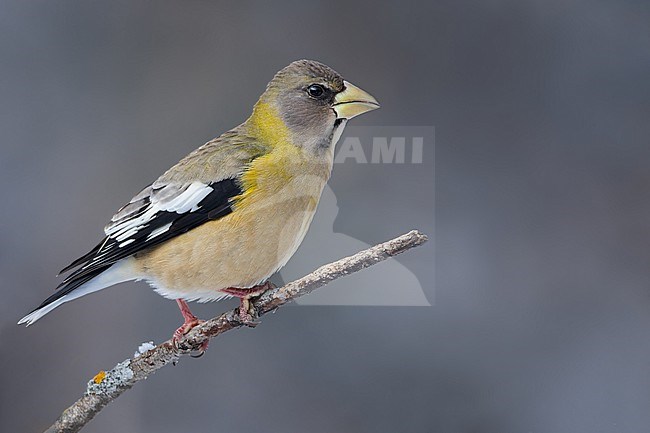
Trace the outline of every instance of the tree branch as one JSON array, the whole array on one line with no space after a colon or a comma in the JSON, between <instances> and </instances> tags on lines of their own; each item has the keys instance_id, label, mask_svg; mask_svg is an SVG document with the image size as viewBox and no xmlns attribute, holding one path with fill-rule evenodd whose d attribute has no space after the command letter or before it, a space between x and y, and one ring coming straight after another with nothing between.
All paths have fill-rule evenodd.
<instances>
[{"instance_id":1,"label":"tree branch","mask_svg":"<svg viewBox=\"0 0 650 433\"><path fill-rule=\"evenodd\" d=\"M108 404L137 383L169 363L176 363L180 356L186 355L199 348L202 343L232 329L244 326L238 315L238 309L233 309L194 328L179 341L176 349L170 340L148 350L146 345L141 346L140 351L144 352L122 362L109 371L101 372L89 381L85 394L63 412L57 421L45 433L72 433L77 432ZM309 293L340 277L353 273L427 242L427 236L415 230L384 243L379 244L353 255L323 266L305 276L282 287L270 289L251 302L259 318L292 300Z\"/></svg>"}]
</instances>

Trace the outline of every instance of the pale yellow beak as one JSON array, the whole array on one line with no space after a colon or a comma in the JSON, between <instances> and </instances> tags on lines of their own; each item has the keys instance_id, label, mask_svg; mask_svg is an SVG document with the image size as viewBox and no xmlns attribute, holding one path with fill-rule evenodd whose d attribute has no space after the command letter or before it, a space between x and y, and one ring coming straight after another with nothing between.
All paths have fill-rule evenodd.
<instances>
[{"instance_id":1,"label":"pale yellow beak","mask_svg":"<svg viewBox=\"0 0 650 433\"><path fill-rule=\"evenodd\" d=\"M333 108L336 113L338 119L350 119L366 112L374 110L380 107L380 105L374 97L356 86L344 80L345 90L337 94L334 100Z\"/></svg>"}]
</instances>

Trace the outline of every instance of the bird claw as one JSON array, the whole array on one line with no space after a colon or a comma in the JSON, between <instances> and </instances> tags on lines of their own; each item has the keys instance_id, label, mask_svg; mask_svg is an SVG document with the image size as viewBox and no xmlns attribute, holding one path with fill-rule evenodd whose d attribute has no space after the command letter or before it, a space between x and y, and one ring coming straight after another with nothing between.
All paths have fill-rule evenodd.
<instances>
[{"instance_id":1,"label":"bird claw","mask_svg":"<svg viewBox=\"0 0 650 433\"><path fill-rule=\"evenodd\" d=\"M175 349L183 351L190 350L197 350L199 354L197 356L191 355L192 357L197 358L203 355L203 354L207 349L209 344L209 340L204 341L197 349L183 345L183 347L179 346L179 342L182 338L185 335L189 332L195 327L205 322L206 321L195 318L194 319L186 320L174 333L172 339L172 343Z\"/></svg>"},{"instance_id":2,"label":"bird claw","mask_svg":"<svg viewBox=\"0 0 650 433\"><path fill-rule=\"evenodd\" d=\"M209 340L206 340L206 341L202 343L198 350L194 353L190 353L190 357L197 359L203 356L208 348Z\"/></svg>"},{"instance_id":3,"label":"bird claw","mask_svg":"<svg viewBox=\"0 0 650 433\"><path fill-rule=\"evenodd\" d=\"M200 358L205 352L208 348L209 344L209 339L200 344L197 348L184 345L179 345L180 338L177 338L175 334L172 340L173 347L177 351L191 351L190 356L193 358ZM203 323L203 321L200 322Z\"/></svg>"},{"instance_id":4,"label":"bird claw","mask_svg":"<svg viewBox=\"0 0 650 433\"><path fill-rule=\"evenodd\" d=\"M246 315L242 317L241 312L240 315L240 320L243 325L250 328L254 328L258 326L261 322L261 321L253 319L254 318L250 315L246 316Z\"/></svg>"},{"instance_id":5,"label":"bird claw","mask_svg":"<svg viewBox=\"0 0 650 433\"><path fill-rule=\"evenodd\" d=\"M189 355L195 358L201 357L208 347L209 340L206 340L200 344L198 348L194 347L180 347L178 343L182 338L185 335L193 328L205 322L204 320L201 320L192 314L187 303L183 300L177 298L177 302L183 316L184 322L174 333L172 339L172 345L176 351L198 351L198 355Z\"/></svg>"},{"instance_id":6,"label":"bird claw","mask_svg":"<svg viewBox=\"0 0 650 433\"><path fill-rule=\"evenodd\" d=\"M204 322L204 321L194 318L195 319L186 320L181 326L177 328L173 335L172 339L175 343L179 340L190 331L190 330Z\"/></svg>"},{"instance_id":7,"label":"bird claw","mask_svg":"<svg viewBox=\"0 0 650 433\"><path fill-rule=\"evenodd\" d=\"M241 298L240 303L239 312L238 312L241 323L247 327L254 328L260 323L257 319L258 315L256 310L250 301L250 298Z\"/></svg>"},{"instance_id":8,"label":"bird claw","mask_svg":"<svg viewBox=\"0 0 650 433\"><path fill-rule=\"evenodd\" d=\"M259 296L266 291L276 287L272 282L268 281L263 284L249 288L239 288L231 287L220 290L223 292L236 297L240 298L240 306L238 312L239 320L244 325L253 328L257 326L260 322L257 320L259 316L251 301L251 299Z\"/></svg>"}]
</instances>

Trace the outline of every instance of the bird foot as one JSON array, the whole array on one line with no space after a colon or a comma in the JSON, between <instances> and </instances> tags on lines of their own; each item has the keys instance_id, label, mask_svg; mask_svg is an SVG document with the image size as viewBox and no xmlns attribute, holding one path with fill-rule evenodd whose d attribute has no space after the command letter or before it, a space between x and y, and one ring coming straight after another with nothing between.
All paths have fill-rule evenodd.
<instances>
[{"instance_id":1,"label":"bird foot","mask_svg":"<svg viewBox=\"0 0 650 433\"><path fill-rule=\"evenodd\" d=\"M240 298L239 317L243 324L250 327L255 327L260 322L256 321L258 315L253 305L250 301L251 299L260 295L266 291L275 287L269 280L263 284L251 287L252 288L236 288L232 287L220 290L223 292L232 296Z\"/></svg>"},{"instance_id":2,"label":"bird foot","mask_svg":"<svg viewBox=\"0 0 650 433\"><path fill-rule=\"evenodd\" d=\"M180 339L192 329L197 326L204 322L204 321L198 319L195 316L193 320L186 320L181 326L177 328L173 335L173 340L176 341L180 340Z\"/></svg>"},{"instance_id":3,"label":"bird foot","mask_svg":"<svg viewBox=\"0 0 650 433\"><path fill-rule=\"evenodd\" d=\"M177 300L178 305L184 318L184 322L174 333L172 339L173 346L177 349L186 349L179 347L178 343L182 338L185 335L193 328L205 322L204 320L201 320L192 314L186 302L182 300ZM198 355L190 355L195 358L202 356L207 349L209 344L209 340L205 340L197 349Z\"/></svg>"},{"instance_id":4,"label":"bird foot","mask_svg":"<svg viewBox=\"0 0 650 433\"><path fill-rule=\"evenodd\" d=\"M186 348L179 347L178 343L182 338L185 335L195 327L205 322L204 320L200 320L195 317L193 320L186 320L181 326L177 328L173 335L172 340L173 345L177 349L184 349ZM203 355L203 354L207 349L209 344L209 340L205 340L199 347L197 351L199 354L190 356L197 358Z\"/></svg>"},{"instance_id":5,"label":"bird foot","mask_svg":"<svg viewBox=\"0 0 650 433\"><path fill-rule=\"evenodd\" d=\"M252 328L256 327L260 322L256 320L257 316L258 318L257 313L252 304L248 298L240 298L239 317L242 323L247 326Z\"/></svg>"}]
</instances>

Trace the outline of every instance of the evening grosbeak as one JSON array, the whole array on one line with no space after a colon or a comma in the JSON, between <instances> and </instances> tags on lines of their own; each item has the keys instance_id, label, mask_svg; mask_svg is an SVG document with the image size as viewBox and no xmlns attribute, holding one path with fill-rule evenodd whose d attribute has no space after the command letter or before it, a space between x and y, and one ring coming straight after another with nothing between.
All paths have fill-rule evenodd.
<instances>
[{"instance_id":1,"label":"evening grosbeak","mask_svg":"<svg viewBox=\"0 0 650 433\"><path fill-rule=\"evenodd\" d=\"M267 279L287 262L300 245L312 220L324 186L329 178L333 163L334 147L348 119L379 107L375 98L345 80L330 67L315 61L301 60L292 63L277 73L255 105L251 116L245 122L193 151L138 194L114 215L104 230L106 236L97 246L61 271L72 271L59 285L56 292L17 323L30 325L63 303L118 283L130 280L145 280L161 295L177 301L185 322L173 335L176 340L200 322L190 311L186 301L208 302L235 295L241 299L240 316L244 321L250 320L248 299L268 289Z\"/></svg>"}]
</instances>

